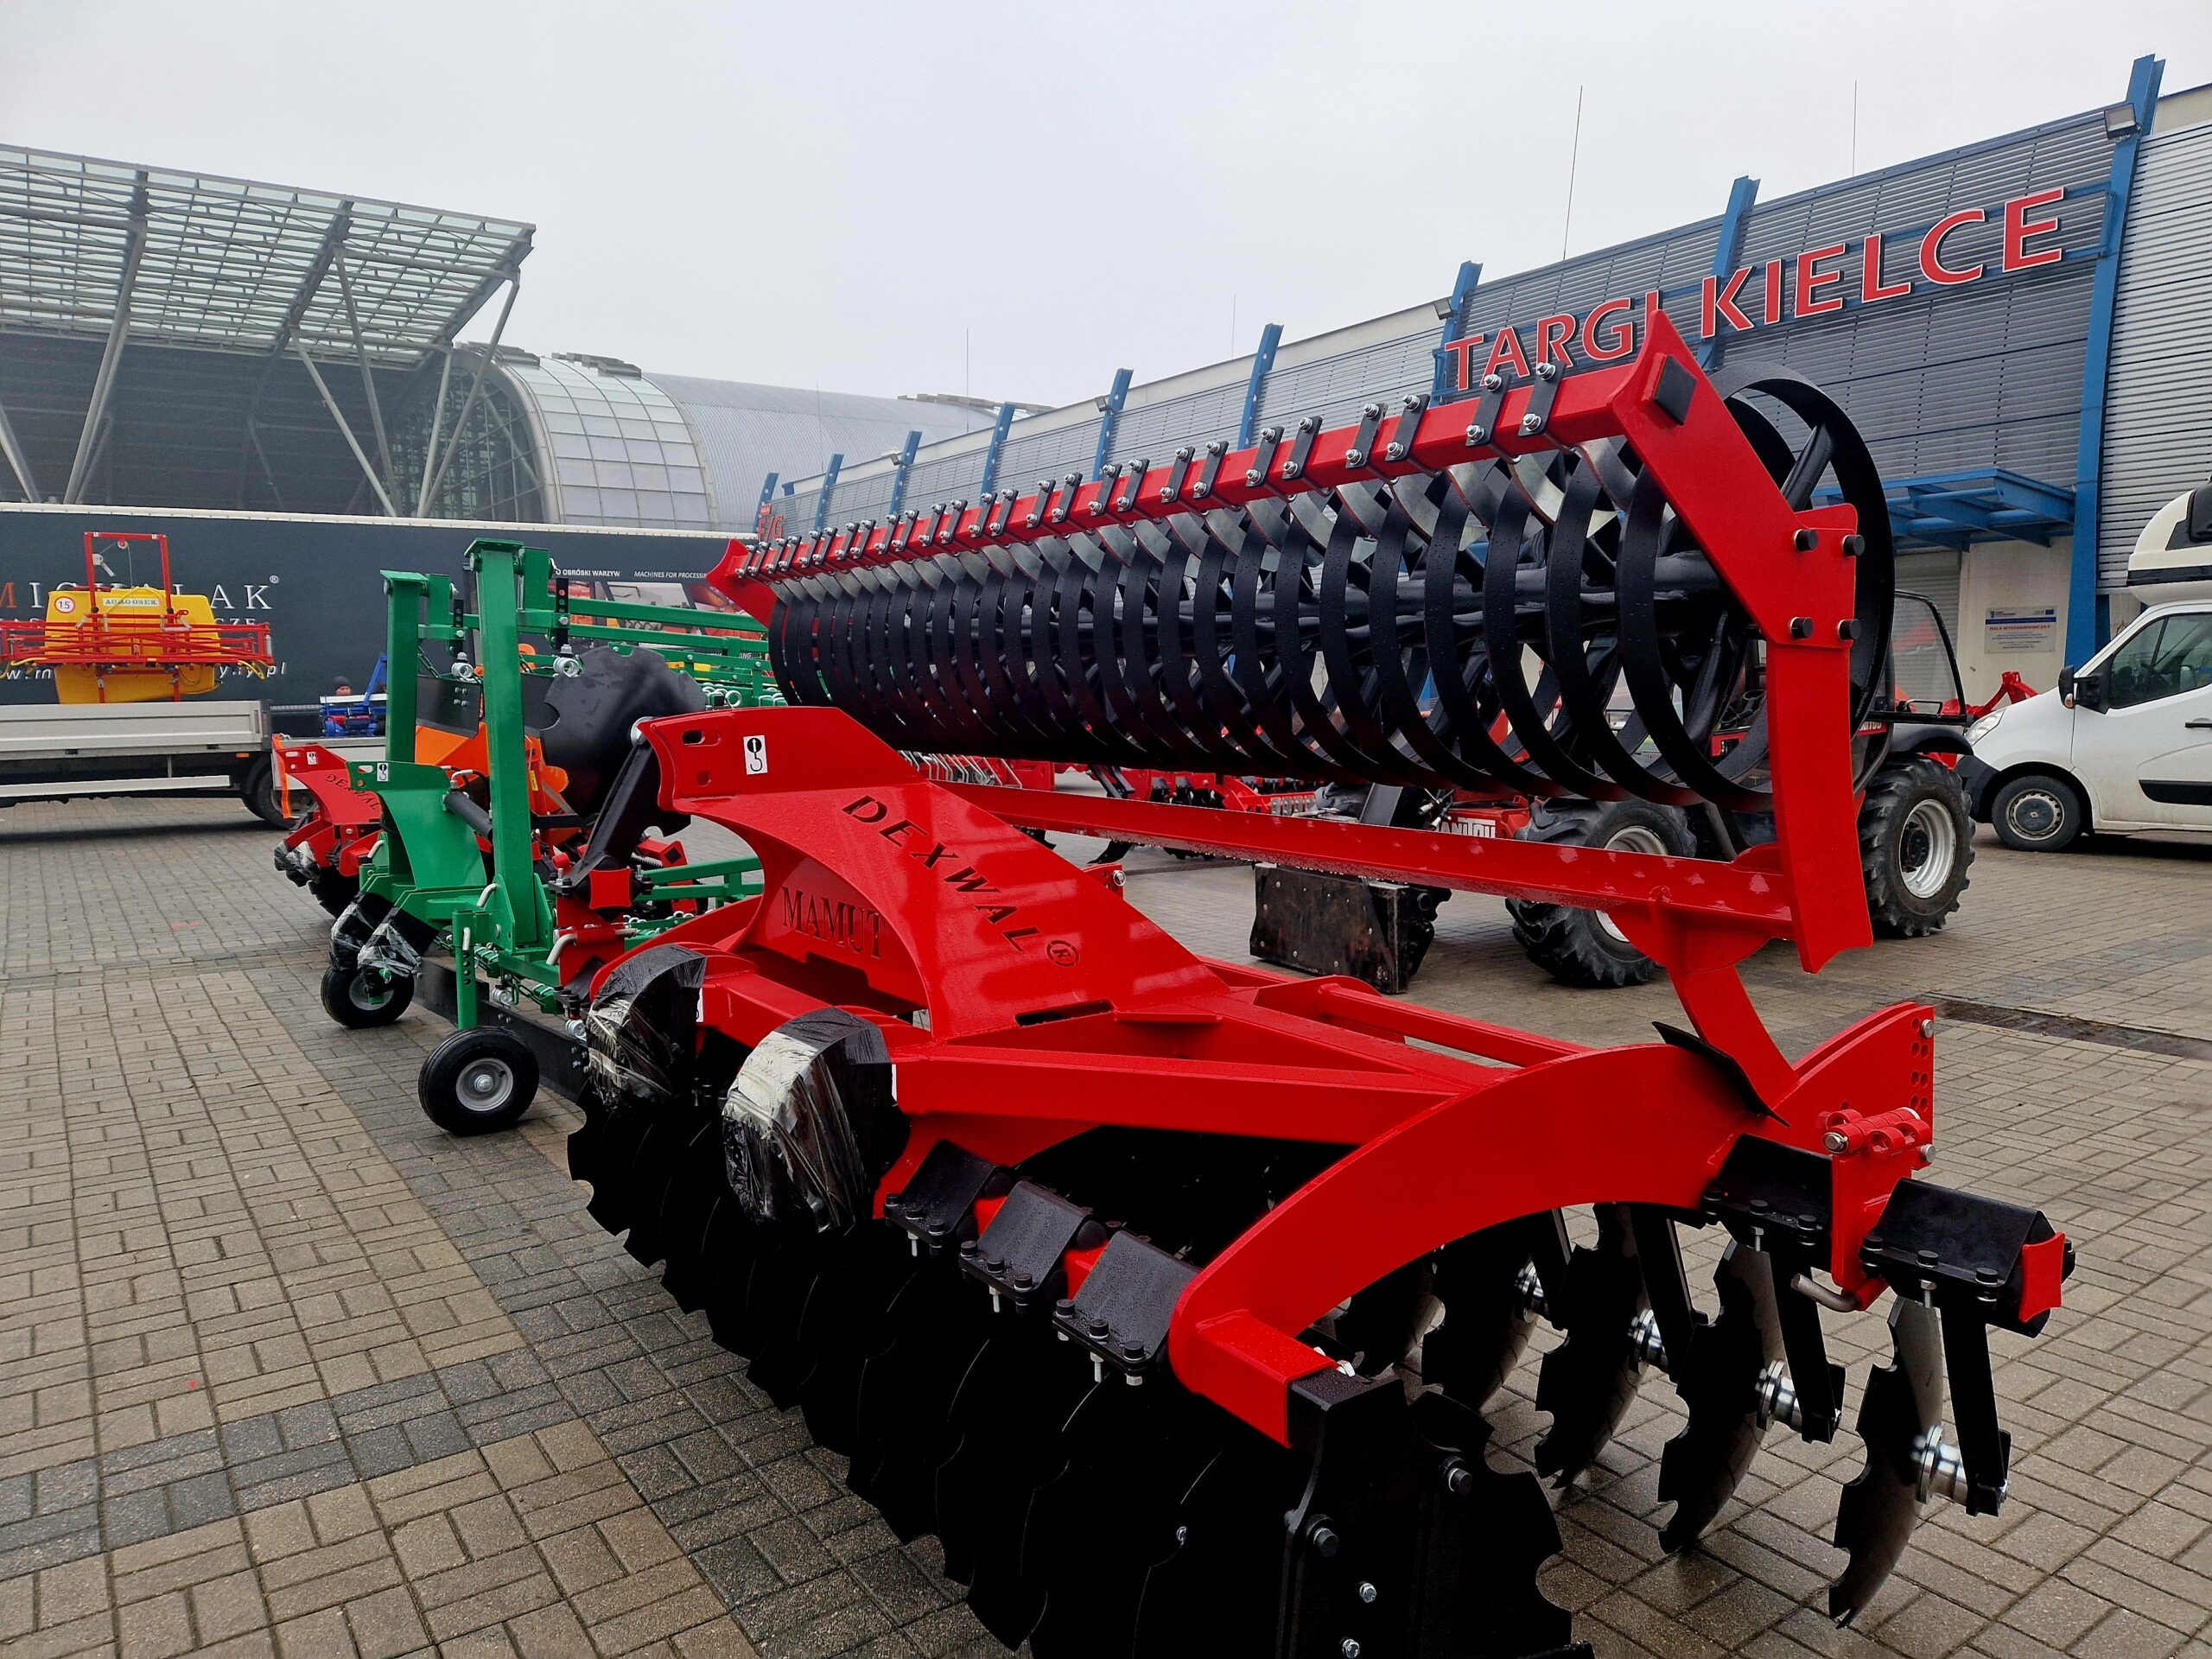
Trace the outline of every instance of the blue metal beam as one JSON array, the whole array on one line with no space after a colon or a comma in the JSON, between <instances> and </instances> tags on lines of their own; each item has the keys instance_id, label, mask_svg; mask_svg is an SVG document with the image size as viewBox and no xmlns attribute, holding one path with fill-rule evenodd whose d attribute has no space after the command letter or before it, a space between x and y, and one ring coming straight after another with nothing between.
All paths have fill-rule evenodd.
<instances>
[{"instance_id":1,"label":"blue metal beam","mask_svg":"<svg viewBox=\"0 0 2212 1659\"><path fill-rule=\"evenodd\" d=\"M1254 442L1265 379L1271 371L1282 331L1282 324L1271 322L1263 327L1252 363L1235 448L1246 448Z\"/></svg>"},{"instance_id":2,"label":"blue metal beam","mask_svg":"<svg viewBox=\"0 0 2212 1659\"><path fill-rule=\"evenodd\" d=\"M2101 453L2120 252L2139 143L2152 127L2164 65L2162 60L2147 54L2133 65L2127 98L2137 127L2115 144L2095 268L2085 356L2076 466L2065 652L2068 662L2079 664L2110 636L2109 607L2097 583Z\"/></svg>"},{"instance_id":3,"label":"blue metal beam","mask_svg":"<svg viewBox=\"0 0 2212 1659\"><path fill-rule=\"evenodd\" d=\"M1111 454L1119 422L1133 377L1133 371L1125 367L1117 371L1110 390L1103 406L1098 436L1090 476L1094 480L1101 476Z\"/></svg>"},{"instance_id":4,"label":"blue metal beam","mask_svg":"<svg viewBox=\"0 0 2212 1659\"><path fill-rule=\"evenodd\" d=\"M1747 220L1756 202L1759 181L1746 175L1736 178L1719 228L1712 273L1716 281L1725 283L1738 264ZM1719 365L1725 357L1725 332L1717 330L1713 339L1702 344L1699 349L1700 364L1709 370Z\"/></svg>"},{"instance_id":5,"label":"blue metal beam","mask_svg":"<svg viewBox=\"0 0 2212 1659\"><path fill-rule=\"evenodd\" d=\"M902 508L909 474L914 461L922 435L918 429L910 429L898 454L894 459L893 481L887 516L895 518Z\"/></svg>"},{"instance_id":6,"label":"blue metal beam","mask_svg":"<svg viewBox=\"0 0 2212 1659\"><path fill-rule=\"evenodd\" d=\"M980 493L988 496L995 487L1001 455L1015 413L1015 405L1008 401L1001 404L997 410L993 429L986 452L980 486Z\"/></svg>"},{"instance_id":7,"label":"blue metal beam","mask_svg":"<svg viewBox=\"0 0 2212 1659\"><path fill-rule=\"evenodd\" d=\"M1457 378L1451 370L1452 354L1447 348L1465 334L1469 304L1481 276L1482 267L1479 262L1465 261L1460 267L1454 283L1434 357L1432 401L1440 401L1457 387Z\"/></svg>"},{"instance_id":8,"label":"blue metal beam","mask_svg":"<svg viewBox=\"0 0 2212 1659\"><path fill-rule=\"evenodd\" d=\"M841 451L832 454L823 474L817 498L811 529L817 533L826 526L833 494L843 458Z\"/></svg>"}]
</instances>

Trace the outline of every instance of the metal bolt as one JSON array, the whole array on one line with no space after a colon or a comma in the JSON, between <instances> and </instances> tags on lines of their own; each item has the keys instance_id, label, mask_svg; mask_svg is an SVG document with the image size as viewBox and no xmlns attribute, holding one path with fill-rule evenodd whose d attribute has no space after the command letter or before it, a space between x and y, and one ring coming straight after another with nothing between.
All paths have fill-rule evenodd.
<instances>
[{"instance_id":1,"label":"metal bolt","mask_svg":"<svg viewBox=\"0 0 2212 1659\"><path fill-rule=\"evenodd\" d=\"M1810 617L1796 617L1791 620L1789 626L1792 639L1810 639L1813 632L1813 625Z\"/></svg>"},{"instance_id":2,"label":"metal bolt","mask_svg":"<svg viewBox=\"0 0 2212 1659\"><path fill-rule=\"evenodd\" d=\"M1445 1477L1445 1487L1453 1497L1465 1497L1471 1494L1475 1483L1471 1471L1463 1464L1454 1460L1447 1468Z\"/></svg>"},{"instance_id":3,"label":"metal bolt","mask_svg":"<svg viewBox=\"0 0 2212 1659\"><path fill-rule=\"evenodd\" d=\"M1841 1154L1848 1149L1848 1140L1847 1135L1840 1130L1829 1130L1823 1137L1824 1149L1831 1154Z\"/></svg>"},{"instance_id":4,"label":"metal bolt","mask_svg":"<svg viewBox=\"0 0 2212 1659\"><path fill-rule=\"evenodd\" d=\"M1348 450L1344 458L1346 466L1357 467L1365 464L1367 458L1366 452L1355 448Z\"/></svg>"},{"instance_id":5,"label":"metal bolt","mask_svg":"<svg viewBox=\"0 0 2212 1659\"><path fill-rule=\"evenodd\" d=\"M1557 378L1559 372L1558 365L1548 360L1541 362L1535 365L1534 372L1539 379L1548 381Z\"/></svg>"},{"instance_id":6,"label":"metal bolt","mask_svg":"<svg viewBox=\"0 0 2212 1659\"><path fill-rule=\"evenodd\" d=\"M1360 1643L1353 1637L1344 1637L1339 1644L1339 1651L1343 1659L1360 1659L1362 1649Z\"/></svg>"},{"instance_id":7,"label":"metal bolt","mask_svg":"<svg viewBox=\"0 0 2212 1659\"><path fill-rule=\"evenodd\" d=\"M1262 475L1258 469L1248 469L1244 478L1247 486L1256 487L1262 482Z\"/></svg>"},{"instance_id":8,"label":"metal bolt","mask_svg":"<svg viewBox=\"0 0 2212 1659\"><path fill-rule=\"evenodd\" d=\"M1531 413L1523 416L1520 424L1520 431L1524 435L1532 435L1540 431L1543 423L1541 416Z\"/></svg>"},{"instance_id":9,"label":"metal bolt","mask_svg":"<svg viewBox=\"0 0 2212 1659\"><path fill-rule=\"evenodd\" d=\"M1404 446L1396 442L1392 442L1386 446L1385 459L1393 461L1402 460L1404 455Z\"/></svg>"},{"instance_id":10,"label":"metal bolt","mask_svg":"<svg viewBox=\"0 0 2212 1659\"><path fill-rule=\"evenodd\" d=\"M980 1248L977 1241L971 1239L962 1241L960 1248L961 1254L964 1256L972 1256L977 1255Z\"/></svg>"},{"instance_id":11,"label":"metal bolt","mask_svg":"<svg viewBox=\"0 0 2212 1659\"><path fill-rule=\"evenodd\" d=\"M1188 1535L1188 1529L1186 1525L1179 1525L1176 1529L1176 1541L1179 1546L1187 1542Z\"/></svg>"},{"instance_id":12,"label":"metal bolt","mask_svg":"<svg viewBox=\"0 0 2212 1659\"><path fill-rule=\"evenodd\" d=\"M1793 545L1796 550L1801 552L1811 552L1818 547L1818 536L1816 531L1808 528L1802 528L1794 532Z\"/></svg>"},{"instance_id":13,"label":"metal bolt","mask_svg":"<svg viewBox=\"0 0 2212 1659\"><path fill-rule=\"evenodd\" d=\"M1863 553L1865 543L1863 536L1853 534L1841 538L1840 551L1846 558L1857 558Z\"/></svg>"},{"instance_id":14,"label":"metal bolt","mask_svg":"<svg viewBox=\"0 0 2212 1659\"><path fill-rule=\"evenodd\" d=\"M1859 637L1860 627L1858 619L1849 618L1838 622L1837 635L1840 639L1847 641L1854 640Z\"/></svg>"},{"instance_id":15,"label":"metal bolt","mask_svg":"<svg viewBox=\"0 0 2212 1659\"><path fill-rule=\"evenodd\" d=\"M1341 1540L1332 1529L1325 1524L1313 1526L1309 1535L1309 1542L1314 1552L1324 1559L1332 1559L1340 1552Z\"/></svg>"},{"instance_id":16,"label":"metal bolt","mask_svg":"<svg viewBox=\"0 0 2212 1659\"><path fill-rule=\"evenodd\" d=\"M1362 1603L1370 1605L1376 1601L1378 1593L1376 1586L1370 1582L1363 1581L1357 1586L1357 1593Z\"/></svg>"},{"instance_id":17,"label":"metal bolt","mask_svg":"<svg viewBox=\"0 0 2212 1659\"><path fill-rule=\"evenodd\" d=\"M1481 382L1482 389L1486 391L1497 391L1502 390L1504 383L1502 377L1494 372L1484 375Z\"/></svg>"},{"instance_id":18,"label":"metal bolt","mask_svg":"<svg viewBox=\"0 0 2212 1659\"><path fill-rule=\"evenodd\" d=\"M1382 412L1380 404L1370 403L1363 407L1363 417L1368 419L1379 419Z\"/></svg>"},{"instance_id":19,"label":"metal bolt","mask_svg":"<svg viewBox=\"0 0 2212 1659\"><path fill-rule=\"evenodd\" d=\"M1919 1033L1923 1039L1931 1039L1935 1027L1935 1020L1931 1017L1923 1017L1919 1025Z\"/></svg>"},{"instance_id":20,"label":"metal bolt","mask_svg":"<svg viewBox=\"0 0 2212 1659\"><path fill-rule=\"evenodd\" d=\"M1489 429L1480 423L1471 423L1465 430L1465 442L1469 447L1478 447L1488 440Z\"/></svg>"}]
</instances>

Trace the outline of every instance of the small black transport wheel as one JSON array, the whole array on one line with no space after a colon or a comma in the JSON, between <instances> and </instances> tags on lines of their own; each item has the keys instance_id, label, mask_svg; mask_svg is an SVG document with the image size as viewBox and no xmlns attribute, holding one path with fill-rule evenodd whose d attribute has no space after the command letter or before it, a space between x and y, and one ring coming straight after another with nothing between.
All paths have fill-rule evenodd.
<instances>
[{"instance_id":1,"label":"small black transport wheel","mask_svg":"<svg viewBox=\"0 0 2212 1659\"><path fill-rule=\"evenodd\" d=\"M1973 859L1972 825L1964 789L1953 769L1926 757L1915 757L1884 766L1869 782L1858 821L1863 873L1873 930L1885 938L1921 938L1942 929L1948 914L1958 908Z\"/></svg>"},{"instance_id":2,"label":"small black transport wheel","mask_svg":"<svg viewBox=\"0 0 2212 1659\"><path fill-rule=\"evenodd\" d=\"M1508 899L1514 936L1531 961L1562 983L1580 988L1613 988L1648 982L1656 966L1604 912L1549 903ZM1681 813L1652 803L1630 799L1603 803L1541 804L1535 809L1522 839L1656 855L1691 856L1694 842Z\"/></svg>"},{"instance_id":3,"label":"small black transport wheel","mask_svg":"<svg viewBox=\"0 0 2212 1659\"><path fill-rule=\"evenodd\" d=\"M426 1114L442 1128L458 1136L508 1128L522 1116L534 1099L539 1083L539 1065L530 1049L512 1035L493 1027L480 1027L453 1033L429 1054L418 1076L418 1095Z\"/></svg>"},{"instance_id":4,"label":"small black transport wheel","mask_svg":"<svg viewBox=\"0 0 2212 1659\"><path fill-rule=\"evenodd\" d=\"M334 964L327 968L321 981L321 998L327 1013L340 1025L357 1029L385 1026L397 1020L411 1002L415 984L411 978L393 979L353 964Z\"/></svg>"},{"instance_id":5,"label":"small black transport wheel","mask_svg":"<svg viewBox=\"0 0 2212 1659\"><path fill-rule=\"evenodd\" d=\"M2071 783L2051 773L2031 772L2016 776L1999 787L1991 804L1990 821L1999 837L2006 846L2018 850L2056 852L2073 845L2087 829L2087 813L2080 795Z\"/></svg>"}]
</instances>

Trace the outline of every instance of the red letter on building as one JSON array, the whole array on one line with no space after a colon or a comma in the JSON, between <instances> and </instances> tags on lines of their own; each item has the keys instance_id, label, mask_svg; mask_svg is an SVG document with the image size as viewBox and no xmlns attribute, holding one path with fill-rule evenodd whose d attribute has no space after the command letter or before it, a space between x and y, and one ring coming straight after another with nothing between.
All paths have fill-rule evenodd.
<instances>
[{"instance_id":1,"label":"red letter on building","mask_svg":"<svg viewBox=\"0 0 2212 1659\"><path fill-rule=\"evenodd\" d=\"M2005 206L2005 236L2002 269L2009 272L2055 262L2063 258L2063 250L2050 246L2030 253L2024 245L2028 237L2051 233L2060 227L2056 216L2029 222L2026 213L2063 199L2064 189L2055 188L2009 200Z\"/></svg>"},{"instance_id":2,"label":"red letter on building","mask_svg":"<svg viewBox=\"0 0 2212 1659\"><path fill-rule=\"evenodd\" d=\"M1824 299L1815 298L1816 290L1842 282L1844 274L1839 270L1817 270L1818 262L1841 257L1847 245L1834 245L1800 253L1796 261L1795 315L1799 318L1840 310L1845 303L1840 293Z\"/></svg>"},{"instance_id":3,"label":"red letter on building","mask_svg":"<svg viewBox=\"0 0 2212 1659\"><path fill-rule=\"evenodd\" d=\"M1764 302L1763 314L1764 321L1770 325L1778 323L1783 316L1783 262L1777 259L1769 262L1764 271Z\"/></svg>"},{"instance_id":4,"label":"red letter on building","mask_svg":"<svg viewBox=\"0 0 2212 1659\"><path fill-rule=\"evenodd\" d=\"M1735 270L1723 287L1716 276L1709 276L1704 279L1701 299L1702 338L1710 339L1719 333L1720 321L1724 317L1735 329L1747 331L1753 327L1751 321L1736 304L1736 297L1751 272L1750 267Z\"/></svg>"},{"instance_id":5,"label":"red letter on building","mask_svg":"<svg viewBox=\"0 0 2212 1659\"><path fill-rule=\"evenodd\" d=\"M1861 303L1866 304L1901 296L1910 292L1914 284L1908 279L1886 287L1882 284L1883 236L1875 234L1868 237L1863 249Z\"/></svg>"},{"instance_id":6,"label":"red letter on building","mask_svg":"<svg viewBox=\"0 0 2212 1659\"><path fill-rule=\"evenodd\" d=\"M1949 286L1977 281L1985 272L1981 264L1956 270L1942 264L1940 246L1947 234L1967 225L1986 222L1986 212L1978 208L1951 214L1930 228L1921 245L1919 257L1923 275L1931 282Z\"/></svg>"},{"instance_id":7,"label":"red letter on building","mask_svg":"<svg viewBox=\"0 0 2212 1659\"><path fill-rule=\"evenodd\" d=\"M1593 308L1585 320L1581 338L1582 350L1594 362L1614 360L1629 355L1634 350L1635 333L1633 323L1626 321L1611 321L1607 340L1601 344L1599 335L1599 327L1620 314L1630 311L1634 302L1624 297L1607 300Z\"/></svg>"},{"instance_id":8,"label":"red letter on building","mask_svg":"<svg viewBox=\"0 0 2212 1659\"><path fill-rule=\"evenodd\" d=\"M1569 346L1576 332L1576 319L1571 315L1559 315L1541 319L1538 325L1538 364L1556 360L1562 369L1574 366Z\"/></svg>"},{"instance_id":9,"label":"red letter on building","mask_svg":"<svg viewBox=\"0 0 2212 1659\"><path fill-rule=\"evenodd\" d=\"M1484 343L1487 338L1484 334L1478 334L1446 342L1440 348L1451 359L1453 365L1452 379L1455 389L1463 391L1471 389L1471 358L1472 350Z\"/></svg>"},{"instance_id":10,"label":"red letter on building","mask_svg":"<svg viewBox=\"0 0 2212 1659\"><path fill-rule=\"evenodd\" d=\"M1529 363L1512 327L1508 326L1501 330L1489 354L1484 371L1485 376L1497 372L1501 362L1510 358L1513 372L1523 379L1530 375Z\"/></svg>"}]
</instances>

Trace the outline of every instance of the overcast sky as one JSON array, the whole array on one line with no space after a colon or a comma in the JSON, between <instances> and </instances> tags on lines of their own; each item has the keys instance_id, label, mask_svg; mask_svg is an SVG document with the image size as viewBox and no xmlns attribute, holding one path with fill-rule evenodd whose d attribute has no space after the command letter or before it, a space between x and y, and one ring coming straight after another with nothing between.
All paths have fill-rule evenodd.
<instances>
[{"instance_id":1,"label":"overcast sky","mask_svg":"<svg viewBox=\"0 0 2212 1659\"><path fill-rule=\"evenodd\" d=\"M1501 274L1719 213L1740 172L1771 197L1848 174L1864 170L2121 99L2136 55L2162 54L2168 92L2212 79L2212 0L1876 0L1721 3L897 3L372 0L0 0L0 141L518 219L538 227L508 339L536 350L603 352L667 372L883 394L930 391L1064 403L1102 391L1122 364L1145 380L1249 350L1267 320L1298 338L1437 296L1465 257ZM1578 86L1586 90L1570 223L1567 200Z\"/></svg>"}]
</instances>

